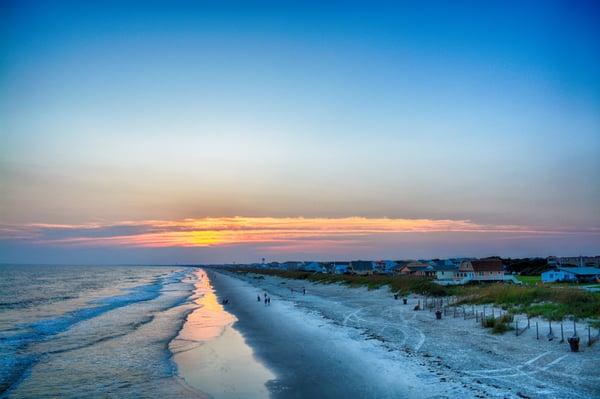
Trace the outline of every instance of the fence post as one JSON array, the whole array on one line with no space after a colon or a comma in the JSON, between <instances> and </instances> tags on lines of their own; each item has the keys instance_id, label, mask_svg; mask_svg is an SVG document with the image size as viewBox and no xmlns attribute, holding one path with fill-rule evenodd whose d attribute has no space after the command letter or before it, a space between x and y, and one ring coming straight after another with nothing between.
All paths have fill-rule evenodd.
<instances>
[{"instance_id":1,"label":"fence post","mask_svg":"<svg viewBox=\"0 0 600 399\"><path fill-rule=\"evenodd\" d=\"M536 320L536 339L539 340L539 332L538 323Z\"/></svg>"},{"instance_id":2,"label":"fence post","mask_svg":"<svg viewBox=\"0 0 600 399\"><path fill-rule=\"evenodd\" d=\"M574 336L577 336L576 322L574 318L573 322L574 330Z\"/></svg>"},{"instance_id":3,"label":"fence post","mask_svg":"<svg viewBox=\"0 0 600 399\"><path fill-rule=\"evenodd\" d=\"M588 346L591 346L592 345L591 336L591 328L588 324Z\"/></svg>"},{"instance_id":4,"label":"fence post","mask_svg":"<svg viewBox=\"0 0 600 399\"><path fill-rule=\"evenodd\" d=\"M561 327L561 341L560 341L561 343L564 342L564 334L563 329L563 325L562 321L560 325Z\"/></svg>"},{"instance_id":5,"label":"fence post","mask_svg":"<svg viewBox=\"0 0 600 399\"><path fill-rule=\"evenodd\" d=\"M520 335L519 334L518 325L518 321L515 317L515 326L516 336Z\"/></svg>"}]
</instances>

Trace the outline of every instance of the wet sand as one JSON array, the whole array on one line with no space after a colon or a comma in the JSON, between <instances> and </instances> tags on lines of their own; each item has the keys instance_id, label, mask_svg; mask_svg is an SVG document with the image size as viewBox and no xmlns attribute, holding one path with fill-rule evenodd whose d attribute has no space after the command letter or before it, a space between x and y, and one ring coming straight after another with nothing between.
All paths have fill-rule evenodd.
<instances>
[{"instance_id":1,"label":"wet sand","mask_svg":"<svg viewBox=\"0 0 600 399\"><path fill-rule=\"evenodd\" d=\"M459 383L448 381L441 383L437 375L422 365L410 360L403 352L389 350L374 340L366 338L361 331L341 325L310 309L300 307L292 300L285 299L269 286L265 286L273 300L270 307L256 301L256 295L264 291L251 283L219 272L209 271L209 275L219 296L231 299L227 309L238 318L235 328L240 330L260 360L275 372L277 378L267 384L274 398L408 398L475 397Z\"/></svg>"},{"instance_id":2,"label":"wet sand","mask_svg":"<svg viewBox=\"0 0 600 399\"><path fill-rule=\"evenodd\" d=\"M194 306L178 336L170 344L170 349L173 354L173 360L177 366L178 374L185 384L203 396L218 399L235 399L240 398L256 399L270 397L265 383L275 378L274 374L255 358L253 350L247 344L242 335L233 326L237 319L220 304L204 271L197 271L199 277L195 289Z\"/></svg>"},{"instance_id":3,"label":"wet sand","mask_svg":"<svg viewBox=\"0 0 600 399\"><path fill-rule=\"evenodd\" d=\"M215 286L220 294L233 298L228 309L240 319L236 324L260 359L277 372L278 380L269 384L277 398L325 397L394 398L410 397L485 398L600 398L600 344L587 347L587 335L582 340L581 353L571 353L566 343L547 339L547 322L540 322L540 340L536 339L535 326L536 319L531 320L532 328L517 337L512 331L502 335L495 335L480 327L475 320L449 315L438 321L431 311L413 311L414 304L423 299L412 295L407 306L395 300L387 288L369 291L365 288L350 288L336 284L326 285L266 276L248 275L226 275L220 272L209 272L215 276ZM271 309L255 303L256 293L266 289L274 300ZM565 337L572 333L572 324L565 324ZM307 290L306 296L299 293L304 285ZM584 326L579 324L578 331L584 332ZM527 323L521 319L521 327ZM560 329L555 325L555 334Z\"/></svg>"}]
</instances>

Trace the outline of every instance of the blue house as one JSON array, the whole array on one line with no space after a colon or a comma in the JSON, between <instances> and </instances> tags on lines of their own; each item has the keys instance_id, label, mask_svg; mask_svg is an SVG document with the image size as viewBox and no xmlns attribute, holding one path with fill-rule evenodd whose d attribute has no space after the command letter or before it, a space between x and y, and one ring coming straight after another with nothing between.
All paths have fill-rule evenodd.
<instances>
[{"instance_id":1,"label":"blue house","mask_svg":"<svg viewBox=\"0 0 600 399\"><path fill-rule=\"evenodd\" d=\"M564 281L575 282L598 281L600 278L600 268L586 267L560 267L546 271L541 274L542 283L548 283Z\"/></svg>"},{"instance_id":2,"label":"blue house","mask_svg":"<svg viewBox=\"0 0 600 399\"><path fill-rule=\"evenodd\" d=\"M301 268L301 269L305 271L309 271L321 273L326 273L327 271L324 265L319 262L309 262L304 264Z\"/></svg>"},{"instance_id":3,"label":"blue house","mask_svg":"<svg viewBox=\"0 0 600 399\"><path fill-rule=\"evenodd\" d=\"M335 274L345 274L349 272L349 268L350 264L347 262L336 262L334 263L333 272Z\"/></svg>"}]
</instances>

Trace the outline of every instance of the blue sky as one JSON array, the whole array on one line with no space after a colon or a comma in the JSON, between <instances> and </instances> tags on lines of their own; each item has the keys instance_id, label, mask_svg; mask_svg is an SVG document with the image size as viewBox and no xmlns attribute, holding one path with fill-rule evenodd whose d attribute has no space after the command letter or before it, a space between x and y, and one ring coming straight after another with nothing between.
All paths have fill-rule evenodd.
<instances>
[{"instance_id":1,"label":"blue sky","mask_svg":"<svg viewBox=\"0 0 600 399\"><path fill-rule=\"evenodd\" d=\"M534 227L536 231L570 231L564 248L530 239L531 245L498 244L484 236L475 243L455 234L449 238L464 254L497 252L542 255L555 249L573 254L600 251L600 190L600 7L593 2L259 2L87 2L3 1L1 6L0 89L0 223L11 228L36 223L72 225L231 216L261 217L442 219L468 220L479 225ZM41 259L51 247L6 234L1 245L9 261L27 260L33 246ZM383 248L366 239L364 253L383 252L410 256L411 245L390 240ZM433 238L422 247L439 256L446 242ZM239 259L258 257L266 249L244 246ZM60 248L59 254L83 253L81 248ZM202 259L206 248L184 251ZM213 250L207 259L220 259ZM225 258L235 249L222 249Z\"/></svg>"}]
</instances>

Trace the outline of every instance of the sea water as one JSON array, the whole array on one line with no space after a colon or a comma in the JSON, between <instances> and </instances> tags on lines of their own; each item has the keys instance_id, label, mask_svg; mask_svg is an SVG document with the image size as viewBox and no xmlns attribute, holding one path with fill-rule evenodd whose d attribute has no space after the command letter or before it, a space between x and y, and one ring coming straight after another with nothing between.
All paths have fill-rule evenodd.
<instances>
[{"instance_id":1,"label":"sea water","mask_svg":"<svg viewBox=\"0 0 600 399\"><path fill-rule=\"evenodd\" d=\"M179 332L187 315L193 308L190 298L193 292L196 275L193 268L136 266L22 266L0 265L0 398L85 397L193 397L199 394L183 384L176 374L168 344Z\"/></svg>"}]
</instances>

